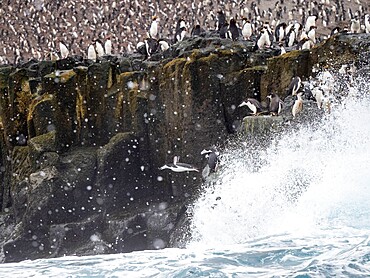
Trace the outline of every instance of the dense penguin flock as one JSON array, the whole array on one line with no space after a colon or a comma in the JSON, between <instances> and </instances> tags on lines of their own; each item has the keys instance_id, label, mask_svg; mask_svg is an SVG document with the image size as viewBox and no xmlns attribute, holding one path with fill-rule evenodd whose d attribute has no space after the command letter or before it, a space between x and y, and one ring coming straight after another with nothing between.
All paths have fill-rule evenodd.
<instances>
[{"instance_id":1,"label":"dense penguin flock","mask_svg":"<svg viewBox=\"0 0 370 278\"><path fill-rule=\"evenodd\" d=\"M242 40L251 41L254 45L254 50L272 47L280 48L282 54L293 49L310 49L318 42L338 32L359 33L370 33L370 3L366 0L279 0L275 1L265 0L230 0L216 1L208 0L198 1L152 0L146 1L90 0L81 2L72 0L61 1L47 0L8 0L1 3L0 10L0 64L21 64L32 58L39 60L46 59L56 60L75 55L95 61L101 56L138 52L148 58L157 51L165 51L174 44L185 39L199 36L218 37L227 40ZM294 98L291 113L294 119L303 109L303 97L315 100L319 109L324 108L330 110L330 95L334 88L333 77L329 71L324 71L318 78L315 86L307 82L304 86L299 76L294 77L287 90ZM250 97L238 106L248 106L251 115L269 114L275 116L280 114L284 103L277 94L271 93L263 103ZM207 164L202 173L203 178L216 171L219 161L219 152L213 147L201 153L206 156ZM189 164L179 162L179 158L175 157L173 163L164 165L161 170L169 169L175 172L199 171ZM344 75L349 71L353 71L348 64L348 69L342 68L338 73Z\"/></svg>"},{"instance_id":2,"label":"dense penguin flock","mask_svg":"<svg viewBox=\"0 0 370 278\"><path fill-rule=\"evenodd\" d=\"M287 0L269 1L254 0L240 1L232 0L214 1L210 0L196 1L153 0L145 1L90 0L81 2L72 0L63 1L45 0L6 0L0 7L0 64L21 64L31 58L40 60L65 58L69 55L78 55L94 60L99 56L134 52L138 50L148 56L155 51L167 49L171 44L193 36L201 36L213 31L212 35L235 40L253 40L256 48L270 47L274 42L279 45L283 54L286 47L310 48L318 41L335 32L370 32L369 2L364 0Z\"/></svg>"}]
</instances>

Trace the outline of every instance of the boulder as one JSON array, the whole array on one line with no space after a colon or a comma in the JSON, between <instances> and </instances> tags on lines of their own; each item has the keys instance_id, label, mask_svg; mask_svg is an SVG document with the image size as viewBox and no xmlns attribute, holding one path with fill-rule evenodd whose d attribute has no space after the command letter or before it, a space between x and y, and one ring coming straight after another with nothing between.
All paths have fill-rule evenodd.
<instances>
[{"instance_id":1,"label":"boulder","mask_svg":"<svg viewBox=\"0 0 370 278\"><path fill-rule=\"evenodd\" d=\"M244 128L244 132L248 138L254 138L255 140L259 140L263 141L265 139L269 139L269 137L273 137L273 134L282 131L284 121L282 116L248 116L243 119Z\"/></svg>"},{"instance_id":2,"label":"boulder","mask_svg":"<svg viewBox=\"0 0 370 278\"><path fill-rule=\"evenodd\" d=\"M140 153L141 143L138 137L133 133L120 133L111 138L109 143L104 146L97 151L97 174L96 185L93 189L96 195L96 199L100 201L100 205L104 205L105 209L109 212L122 208L125 204L130 203L137 199L139 201L141 197L152 195L151 183L150 178L145 174L148 170L145 164L142 164Z\"/></svg>"},{"instance_id":3,"label":"boulder","mask_svg":"<svg viewBox=\"0 0 370 278\"><path fill-rule=\"evenodd\" d=\"M98 215L102 212L96 210L100 202L92 197L92 183L95 179L96 159L96 151L89 149L72 151L71 153L60 156L58 165L49 166L35 172L29 173L18 174L18 176L28 176L28 178L16 183L12 192L13 196L15 214L17 217L17 227L9 237L8 241L4 244L5 262L16 261L24 259L33 259L50 256L53 252L53 242L50 238L50 226L79 221L93 215ZM24 171L25 167L19 159L25 157L21 155L14 155L17 162L21 167L19 171ZM21 154L29 151L20 149L17 152ZM27 147L16 147L19 148L29 148Z\"/></svg>"},{"instance_id":4,"label":"boulder","mask_svg":"<svg viewBox=\"0 0 370 278\"><path fill-rule=\"evenodd\" d=\"M57 153L57 147L56 142L55 131L51 131L51 132L32 138L28 142L28 152L29 150L28 156L32 166L33 171L41 169L48 166L55 165L56 162L59 155Z\"/></svg>"}]
</instances>

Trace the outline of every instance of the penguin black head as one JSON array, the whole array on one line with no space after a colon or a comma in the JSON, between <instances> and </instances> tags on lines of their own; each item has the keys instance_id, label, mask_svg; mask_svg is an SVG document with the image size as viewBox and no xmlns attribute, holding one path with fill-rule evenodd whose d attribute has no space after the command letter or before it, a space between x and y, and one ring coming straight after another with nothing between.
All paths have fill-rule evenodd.
<instances>
[{"instance_id":1,"label":"penguin black head","mask_svg":"<svg viewBox=\"0 0 370 278\"><path fill-rule=\"evenodd\" d=\"M331 36L333 36L335 34L339 33L341 30L341 28L337 26L338 27L333 28L331 31Z\"/></svg>"}]
</instances>

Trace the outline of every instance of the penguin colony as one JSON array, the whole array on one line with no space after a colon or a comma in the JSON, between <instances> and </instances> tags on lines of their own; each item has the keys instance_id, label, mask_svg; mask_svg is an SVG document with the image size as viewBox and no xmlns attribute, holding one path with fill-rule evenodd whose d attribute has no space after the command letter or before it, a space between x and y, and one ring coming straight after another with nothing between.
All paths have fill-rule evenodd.
<instances>
[{"instance_id":1,"label":"penguin colony","mask_svg":"<svg viewBox=\"0 0 370 278\"><path fill-rule=\"evenodd\" d=\"M324 112L330 113L330 107L332 102L341 102L341 95L335 95L334 92L343 91L342 89L337 86L341 84L341 82L336 82L332 73L325 69L314 78L311 77L309 81L302 81L299 76L294 76L286 90L287 99L292 99L293 103L291 109L291 116L295 119L304 108L304 100L311 100L316 102L318 109L324 109ZM248 98L241 103L238 107L240 110L242 106L247 106L248 110L245 114L253 116L264 115L279 116L283 109L288 107L280 97L275 93L270 93L264 101L260 102L259 100L252 98ZM339 78L343 81L346 78L352 78L352 74L356 73L356 69L354 65L348 65L344 64L338 71ZM350 84L352 80L345 80Z\"/></svg>"},{"instance_id":2,"label":"penguin colony","mask_svg":"<svg viewBox=\"0 0 370 278\"><path fill-rule=\"evenodd\" d=\"M192 37L211 35L233 41L241 40L252 41L255 50L276 46L280 48L282 54L294 49L310 49L318 42L338 32L361 33L370 33L370 3L366 0L321 0L317 1L305 0L279 0L275 2L247 0L238 1L234 0L213 2L212 0L194 1L177 1L173 0L145 1L90 0L79 3L73 0L60 1L46 0L34 0L16 1L6 0L0 7L0 64L21 64L31 58L56 60L66 58L71 55L83 56L94 62L102 56L138 52L143 54L147 60L152 54L169 49L171 45ZM334 88L333 78L328 71L324 71L315 81L304 84L298 76L293 78L287 90L294 99L291 114L295 119L303 109L303 95L316 101L318 108L330 111L330 95ZM258 100L250 98L241 103L239 107L247 106L253 116L261 114L279 115L285 105L276 93L270 93L263 106ZM216 171L220 162L218 151L214 147L201 151L208 163L202 172L203 179ZM179 162L179 157L174 157L173 163L165 164L160 170L168 169L175 172L200 172L193 165ZM353 71L352 66L344 64L338 72L343 75Z\"/></svg>"},{"instance_id":3,"label":"penguin colony","mask_svg":"<svg viewBox=\"0 0 370 278\"><path fill-rule=\"evenodd\" d=\"M335 32L370 32L370 5L368 0L280 0L276 1L246 0L215 1L209 0L189 1L161 0L157 1L117 0L88 0L83 2L72 0L61 1L45 0L26 0L22 1L4 0L0 6L0 64L20 64L32 58L40 60L64 58L69 55L78 55L94 60L103 55L130 53L135 52L138 46L142 47L148 57L155 51L164 51L171 44L189 37L202 35L206 32L217 30L217 35L225 39L240 40L253 40L257 48L269 47L273 44L279 45L283 54L287 48L295 47L306 49Z\"/></svg>"}]
</instances>

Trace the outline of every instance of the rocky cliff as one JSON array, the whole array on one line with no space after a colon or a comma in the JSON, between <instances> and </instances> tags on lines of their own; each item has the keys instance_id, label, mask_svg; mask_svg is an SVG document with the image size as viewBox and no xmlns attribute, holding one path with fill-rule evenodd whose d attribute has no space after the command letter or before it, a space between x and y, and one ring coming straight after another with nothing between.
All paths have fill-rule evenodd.
<instances>
[{"instance_id":1,"label":"rocky cliff","mask_svg":"<svg viewBox=\"0 0 370 278\"><path fill-rule=\"evenodd\" d=\"M278 57L279 49L254 50L250 42L233 42L216 38L196 38L179 43L165 52L156 54L146 61L141 55L103 57L96 64L78 57L55 61L31 61L19 67L0 67L1 165L0 179L1 233L2 261L7 262L75 254L79 255L124 252L170 246L174 236L186 231L183 216L189 203L197 194L202 183L201 173L179 173L158 170L161 165L171 162L175 155L180 156L180 160L202 169L204 163L200 151L212 145L220 145L239 130L247 111L237 107L247 96L264 100L268 93L275 92L282 98L287 96L286 90L292 77L297 75L305 79L313 75L313 66L338 69L342 63L367 63L370 56L370 36L366 34L335 36L308 51L292 51ZM264 129L268 129L271 122L251 120L246 125L251 133L266 122ZM277 122L289 121L292 117L286 112Z\"/></svg>"}]
</instances>

